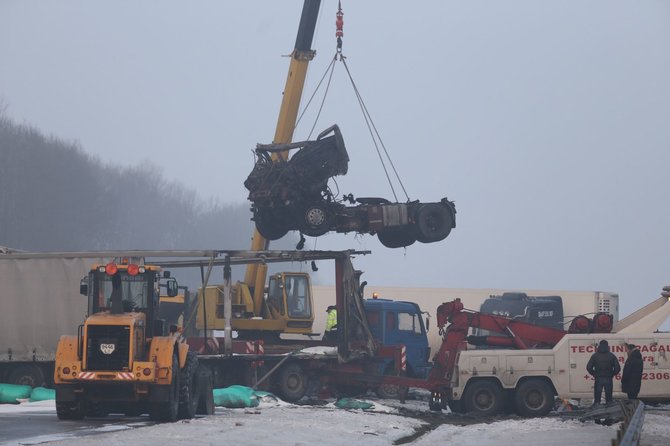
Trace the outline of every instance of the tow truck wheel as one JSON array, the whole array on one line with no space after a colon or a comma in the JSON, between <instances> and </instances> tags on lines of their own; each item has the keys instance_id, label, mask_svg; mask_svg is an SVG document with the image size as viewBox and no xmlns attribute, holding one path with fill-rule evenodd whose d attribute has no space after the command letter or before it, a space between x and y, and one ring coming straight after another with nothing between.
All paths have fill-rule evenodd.
<instances>
[{"instance_id":1,"label":"tow truck wheel","mask_svg":"<svg viewBox=\"0 0 670 446\"><path fill-rule=\"evenodd\" d=\"M301 366L295 363L293 363L283 367L279 376L279 381L278 383L279 391L286 401L291 402L295 402L302 398L305 395L307 387L307 379Z\"/></svg>"},{"instance_id":2,"label":"tow truck wheel","mask_svg":"<svg viewBox=\"0 0 670 446\"><path fill-rule=\"evenodd\" d=\"M518 414L524 416L543 416L550 412L554 403L554 396L553 389L546 381L537 379L531 379L520 384L515 393L514 400L515 407Z\"/></svg>"},{"instance_id":3,"label":"tow truck wheel","mask_svg":"<svg viewBox=\"0 0 670 446\"><path fill-rule=\"evenodd\" d=\"M179 414L179 418L185 418L189 419L194 418L198 407L198 403L199 393L197 376L198 360L196 352L189 351L187 354L186 363L180 374Z\"/></svg>"},{"instance_id":4,"label":"tow truck wheel","mask_svg":"<svg viewBox=\"0 0 670 446\"><path fill-rule=\"evenodd\" d=\"M176 356L173 356L172 371L171 370L172 380L170 386L168 400L159 402L152 402L150 405L150 419L154 421L168 422L172 422L176 421L178 415L180 387L179 382L179 364Z\"/></svg>"},{"instance_id":5,"label":"tow truck wheel","mask_svg":"<svg viewBox=\"0 0 670 446\"><path fill-rule=\"evenodd\" d=\"M501 412L503 404L503 392L500 386L492 381L482 380L477 380L469 384L464 395L464 401L466 412L483 415L495 415Z\"/></svg>"},{"instance_id":6,"label":"tow truck wheel","mask_svg":"<svg viewBox=\"0 0 670 446\"><path fill-rule=\"evenodd\" d=\"M415 217L415 234L416 238L419 242L426 243L436 242L442 240L448 236L453 226L454 220L450 210L445 206L439 203L428 203L422 205L417 211Z\"/></svg>"}]
</instances>

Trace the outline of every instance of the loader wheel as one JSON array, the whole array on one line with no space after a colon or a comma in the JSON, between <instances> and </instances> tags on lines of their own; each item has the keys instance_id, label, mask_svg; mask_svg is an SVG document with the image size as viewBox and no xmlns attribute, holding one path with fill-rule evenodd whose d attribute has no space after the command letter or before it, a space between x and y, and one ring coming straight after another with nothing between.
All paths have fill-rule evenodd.
<instances>
[{"instance_id":1,"label":"loader wheel","mask_svg":"<svg viewBox=\"0 0 670 446\"><path fill-rule=\"evenodd\" d=\"M81 420L85 417L86 411L84 402L80 401L74 401L60 402L56 401L56 408L57 416L59 420Z\"/></svg>"},{"instance_id":2,"label":"loader wheel","mask_svg":"<svg viewBox=\"0 0 670 446\"><path fill-rule=\"evenodd\" d=\"M154 421L167 422L173 422L177 419L179 407L179 395L180 391L179 378L179 365L177 356L173 356L172 371L171 370L172 380L170 386L169 397L167 401L157 402L152 402L150 405L150 419Z\"/></svg>"},{"instance_id":3,"label":"loader wheel","mask_svg":"<svg viewBox=\"0 0 670 446\"><path fill-rule=\"evenodd\" d=\"M185 418L190 419L195 416L198 406L199 393L197 376L198 364L197 353L190 351L187 354L186 363L180 374L179 412L178 414L179 418Z\"/></svg>"},{"instance_id":4,"label":"loader wheel","mask_svg":"<svg viewBox=\"0 0 670 446\"><path fill-rule=\"evenodd\" d=\"M483 380L477 380L469 384L464 395L464 403L466 412L481 415L495 415L501 412L503 404L503 392L500 386L494 382Z\"/></svg>"},{"instance_id":5,"label":"loader wheel","mask_svg":"<svg viewBox=\"0 0 670 446\"><path fill-rule=\"evenodd\" d=\"M409 228L405 227L398 228L389 228L381 230L377 234L380 242L387 248L398 248L412 245L416 240L415 236Z\"/></svg>"},{"instance_id":6,"label":"loader wheel","mask_svg":"<svg viewBox=\"0 0 670 446\"><path fill-rule=\"evenodd\" d=\"M515 409L519 415L531 417L544 416L550 412L554 403L554 393L552 388L546 381L537 379L531 379L520 384L515 393L514 400Z\"/></svg>"},{"instance_id":7,"label":"loader wheel","mask_svg":"<svg viewBox=\"0 0 670 446\"><path fill-rule=\"evenodd\" d=\"M278 390L287 402L295 402L301 399L305 395L307 388L307 379L301 366L295 363L291 363L283 367L279 375Z\"/></svg>"},{"instance_id":8,"label":"loader wheel","mask_svg":"<svg viewBox=\"0 0 670 446\"><path fill-rule=\"evenodd\" d=\"M445 239L449 234L454 224L454 218L450 210L444 205L437 203L428 203L420 206L416 213L414 231L416 238L419 242L426 243L436 242Z\"/></svg>"}]
</instances>

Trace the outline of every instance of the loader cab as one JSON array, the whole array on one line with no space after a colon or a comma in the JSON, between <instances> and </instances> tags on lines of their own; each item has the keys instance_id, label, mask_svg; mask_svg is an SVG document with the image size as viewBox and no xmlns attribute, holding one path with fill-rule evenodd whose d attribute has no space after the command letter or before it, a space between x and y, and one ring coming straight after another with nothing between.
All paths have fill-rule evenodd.
<instances>
[{"instance_id":1,"label":"loader cab","mask_svg":"<svg viewBox=\"0 0 670 446\"><path fill-rule=\"evenodd\" d=\"M157 328L159 332L163 331L163 322L157 319L159 314L159 296L161 273L160 267L135 264L137 263L118 264L113 261L105 265L96 265L80 283L80 292L88 297L88 314L92 315L104 313L114 314L135 313L142 313L146 314L147 333L153 333ZM175 279L166 271L163 275L168 296L173 297L178 294L178 285Z\"/></svg>"}]
</instances>

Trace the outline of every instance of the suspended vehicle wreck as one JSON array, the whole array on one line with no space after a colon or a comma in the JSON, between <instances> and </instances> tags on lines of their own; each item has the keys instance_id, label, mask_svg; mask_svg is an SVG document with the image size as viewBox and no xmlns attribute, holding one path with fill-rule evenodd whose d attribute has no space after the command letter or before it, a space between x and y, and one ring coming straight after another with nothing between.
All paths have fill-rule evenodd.
<instances>
[{"instance_id":1,"label":"suspended vehicle wreck","mask_svg":"<svg viewBox=\"0 0 670 446\"><path fill-rule=\"evenodd\" d=\"M438 202L424 203L413 201L401 203L375 197L355 198L351 193L339 199L333 194L328 185L330 178L347 173L349 159L342 135L336 124L323 131L315 140L283 144L257 145L255 166L244 183L249 192L248 198L252 204L253 220L259 233L268 240L279 239L293 229L305 235L317 237L332 231L342 233L353 232L376 235L384 246L391 248L409 246L415 242L430 243L444 240L455 226L455 205L445 197ZM287 160L277 154L297 149Z\"/></svg>"}]
</instances>

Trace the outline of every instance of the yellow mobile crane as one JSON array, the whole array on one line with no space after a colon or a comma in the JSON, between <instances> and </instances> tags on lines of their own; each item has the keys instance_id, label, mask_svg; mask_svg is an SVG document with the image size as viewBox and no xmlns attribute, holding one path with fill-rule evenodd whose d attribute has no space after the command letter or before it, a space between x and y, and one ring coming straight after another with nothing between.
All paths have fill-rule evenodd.
<instances>
[{"instance_id":1,"label":"yellow mobile crane","mask_svg":"<svg viewBox=\"0 0 670 446\"><path fill-rule=\"evenodd\" d=\"M232 290L232 312L231 327L238 332L241 337L263 337L282 333L305 334L311 333L314 318L310 279L308 273L286 272L278 273L269 278L267 288L268 294L265 300L267 264L249 264L246 269L244 281L236 283ZM278 143L290 143L292 140L309 62L314 58L315 52L311 47L321 0L305 0L303 7L294 49L291 55L291 59L273 142ZM205 300L200 289L198 298L201 303L198 307L197 329L225 329L223 297L224 293L222 285L205 288ZM254 230L251 247L252 251L266 251L270 242L260 234L258 230ZM273 152L273 161L278 162L287 161L289 151Z\"/></svg>"}]
</instances>

